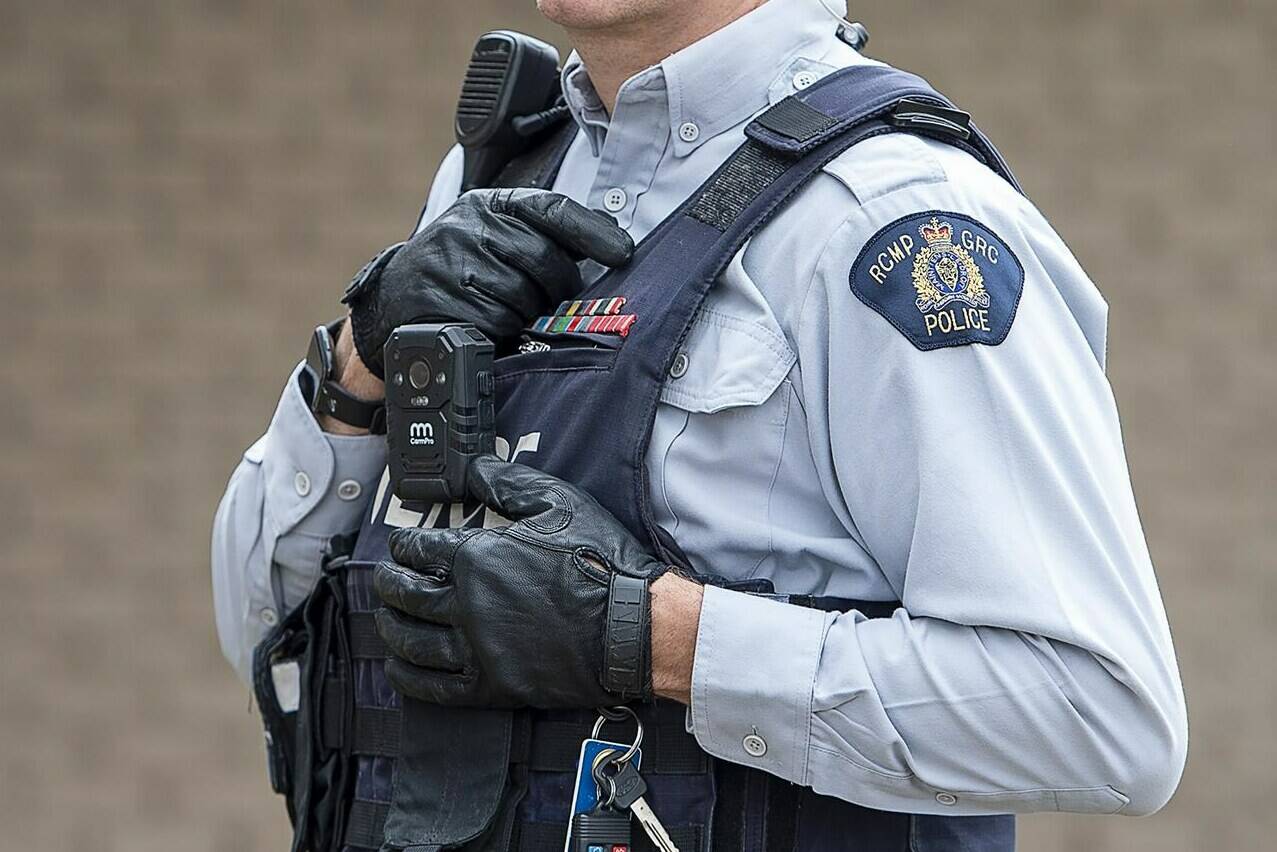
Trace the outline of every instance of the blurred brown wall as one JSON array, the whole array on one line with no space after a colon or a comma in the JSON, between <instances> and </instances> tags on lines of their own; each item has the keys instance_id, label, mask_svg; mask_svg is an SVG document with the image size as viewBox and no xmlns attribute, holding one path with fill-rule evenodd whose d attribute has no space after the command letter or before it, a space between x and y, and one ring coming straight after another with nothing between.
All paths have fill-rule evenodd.
<instances>
[{"instance_id":1,"label":"blurred brown wall","mask_svg":"<svg viewBox=\"0 0 1277 852\"><path fill-rule=\"evenodd\" d=\"M330 2L5 0L0 6L0 380L4 412L0 446L0 849L226 850L286 848L285 812L266 784L256 717L214 643L206 548L212 511L240 451L260 433L311 326L336 314L339 289L369 254L409 230L449 134L449 116L471 39L485 29L504 25L559 39L525 0ZM1172 620L1191 707L1190 765L1176 800L1153 819L1035 817L1022 820L1023 849L1270 849L1277 834L1274 647L1277 636L1276 376L1277 160L1277 2L1256 0L877 0L852 4L874 33L872 53L927 75L978 116L1112 301L1110 371L1122 412L1135 485Z\"/></svg>"}]
</instances>

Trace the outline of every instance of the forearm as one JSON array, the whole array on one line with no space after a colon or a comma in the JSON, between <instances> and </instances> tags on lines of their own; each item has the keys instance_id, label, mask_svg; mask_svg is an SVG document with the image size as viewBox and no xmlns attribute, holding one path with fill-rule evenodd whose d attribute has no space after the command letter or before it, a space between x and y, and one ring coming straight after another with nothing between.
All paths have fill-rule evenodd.
<instances>
[{"instance_id":1,"label":"forearm","mask_svg":"<svg viewBox=\"0 0 1277 852\"><path fill-rule=\"evenodd\" d=\"M652 653L653 687L657 695L687 704L691 704L691 690L695 647L703 595L703 589L700 585L669 571L652 584Z\"/></svg>"}]
</instances>

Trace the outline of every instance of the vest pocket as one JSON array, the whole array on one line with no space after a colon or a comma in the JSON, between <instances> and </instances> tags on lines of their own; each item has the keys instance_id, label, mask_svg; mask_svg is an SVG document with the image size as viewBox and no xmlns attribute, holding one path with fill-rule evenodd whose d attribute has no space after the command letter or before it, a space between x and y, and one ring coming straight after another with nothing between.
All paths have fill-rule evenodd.
<instances>
[{"instance_id":1,"label":"vest pocket","mask_svg":"<svg viewBox=\"0 0 1277 852\"><path fill-rule=\"evenodd\" d=\"M584 348L614 350L619 349L625 338L615 334L603 334L580 332L550 332L529 330L523 332L523 342L519 348L519 353L524 354L570 348Z\"/></svg>"},{"instance_id":2,"label":"vest pocket","mask_svg":"<svg viewBox=\"0 0 1277 852\"><path fill-rule=\"evenodd\" d=\"M394 770L393 792L385 829L385 842L390 848L456 847L482 834L496 817L506 785L511 751L512 712L443 707L405 698L402 707L401 751Z\"/></svg>"},{"instance_id":3,"label":"vest pocket","mask_svg":"<svg viewBox=\"0 0 1277 852\"><path fill-rule=\"evenodd\" d=\"M583 369L610 370L624 341L619 335L566 332L553 333L525 330L523 343L518 352L497 359L494 363L494 374L498 380L511 376L540 372L557 372Z\"/></svg>"}]
</instances>

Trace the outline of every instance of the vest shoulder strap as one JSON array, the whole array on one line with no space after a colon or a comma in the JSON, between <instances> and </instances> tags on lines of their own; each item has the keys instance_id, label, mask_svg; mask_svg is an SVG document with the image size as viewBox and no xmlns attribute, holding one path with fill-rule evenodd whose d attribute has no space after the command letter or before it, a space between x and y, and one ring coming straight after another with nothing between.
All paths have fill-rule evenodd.
<instances>
[{"instance_id":1,"label":"vest shoulder strap","mask_svg":"<svg viewBox=\"0 0 1277 852\"><path fill-rule=\"evenodd\" d=\"M865 64L848 67L830 74L811 87L781 101L758 116L745 130L748 137L778 152L804 156L834 137L871 122L881 122L880 132L908 132L937 139L965 150L1021 191L1019 184L1002 155L972 121L969 114L959 109L921 77L889 66Z\"/></svg>"},{"instance_id":2,"label":"vest shoulder strap","mask_svg":"<svg viewBox=\"0 0 1277 852\"><path fill-rule=\"evenodd\" d=\"M917 75L882 65L856 65L836 71L805 90L785 98L762 113L746 127L746 140L728 159L648 240L658 238L684 214L727 235L736 250L787 200L824 165L859 142L884 133L903 132L932 138L965 150L1022 192L1012 171L995 147L966 114Z\"/></svg>"}]
</instances>

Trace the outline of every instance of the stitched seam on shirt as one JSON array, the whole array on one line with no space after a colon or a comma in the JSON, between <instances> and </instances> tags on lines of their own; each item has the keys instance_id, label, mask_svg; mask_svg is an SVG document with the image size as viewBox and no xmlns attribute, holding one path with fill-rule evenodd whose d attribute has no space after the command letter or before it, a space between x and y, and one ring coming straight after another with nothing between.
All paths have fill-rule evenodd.
<instances>
[{"instance_id":1,"label":"stitched seam on shirt","mask_svg":"<svg viewBox=\"0 0 1277 852\"><path fill-rule=\"evenodd\" d=\"M908 133L888 134L893 141L899 141L899 137L909 141L904 144L917 143L922 153L930 162L922 163L916 158L911 158L908 163L928 169L925 174L918 174L876 189L870 186L862 186L863 194L848 182L855 183L853 177L860 178L860 173L846 174L838 172L838 161L859 146L854 146L822 168L822 172L838 181L855 199L862 207L869 202L915 187L945 183L950 179L938 156L927 145L923 138Z\"/></svg>"},{"instance_id":2,"label":"stitched seam on shirt","mask_svg":"<svg viewBox=\"0 0 1277 852\"><path fill-rule=\"evenodd\" d=\"M707 307L701 309L701 315L706 322L720 327L738 331L767 346L772 353L782 358L794 354L783 337L774 333L767 327L757 322L748 321Z\"/></svg>"},{"instance_id":3,"label":"stitched seam on shirt","mask_svg":"<svg viewBox=\"0 0 1277 852\"><path fill-rule=\"evenodd\" d=\"M766 551L746 577L751 578L755 577L766 559L774 554L774 531L775 525L772 519L772 510L776 484L782 465L786 445L785 441L789 423L789 413L791 401L791 393L786 393L784 403L784 417L781 427L777 457L768 488L766 512L767 522L767 547ZM787 383L787 379L782 378L779 387L784 387Z\"/></svg>"},{"instance_id":4,"label":"stitched seam on shirt","mask_svg":"<svg viewBox=\"0 0 1277 852\"><path fill-rule=\"evenodd\" d=\"M699 706L701 726L706 740L710 744L718 744L710 724L708 703L706 692L706 682L708 678L696 678L696 659L699 655L694 654L693 673L693 708ZM705 641L707 647L712 647L714 632L712 621L703 618L699 623L699 630L706 631ZM693 718L695 729L696 716L695 712ZM697 644L700 645L700 638L698 634Z\"/></svg>"},{"instance_id":5,"label":"stitched seam on shirt","mask_svg":"<svg viewBox=\"0 0 1277 852\"><path fill-rule=\"evenodd\" d=\"M859 206L849 214L832 231L818 252L798 310L798 326L796 330L796 340L801 340L804 326L809 316L807 305L813 291L822 266L829 251L838 235L848 226L856 215L865 215L864 208Z\"/></svg>"},{"instance_id":6,"label":"stitched seam on shirt","mask_svg":"<svg viewBox=\"0 0 1277 852\"><path fill-rule=\"evenodd\" d=\"M1100 785L1059 788L1044 787L985 791L976 791L957 789L946 790L958 797L981 799L1035 795L1050 795L1057 809L1061 808L1059 795L1103 793L1115 804L1119 806L1118 810L1128 805L1127 797L1111 785L1101 783ZM1116 813L1115 810L1107 813Z\"/></svg>"},{"instance_id":7,"label":"stitched seam on shirt","mask_svg":"<svg viewBox=\"0 0 1277 852\"><path fill-rule=\"evenodd\" d=\"M819 640L810 675L805 705L802 709L802 717L794 727L802 739L798 753L799 757L800 773L797 780L805 785L809 776L812 745L812 728L814 719L815 687L825 644L834 620L832 616L827 615L822 619Z\"/></svg>"},{"instance_id":8,"label":"stitched seam on shirt","mask_svg":"<svg viewBox=\"0 0 1277 852\"><path fill-rule=\"evenodd\" d=\"M664 452L662 458L661 496L666 508L673 520L673 527L669 531L671 535L676 535L681 521L669 498L668 491L668 478L667 474L669 457L676 442L686 431L690 423L690 412L683 411L683 421L676 435L671 439Z\"/></svg>"}]
</instances>

